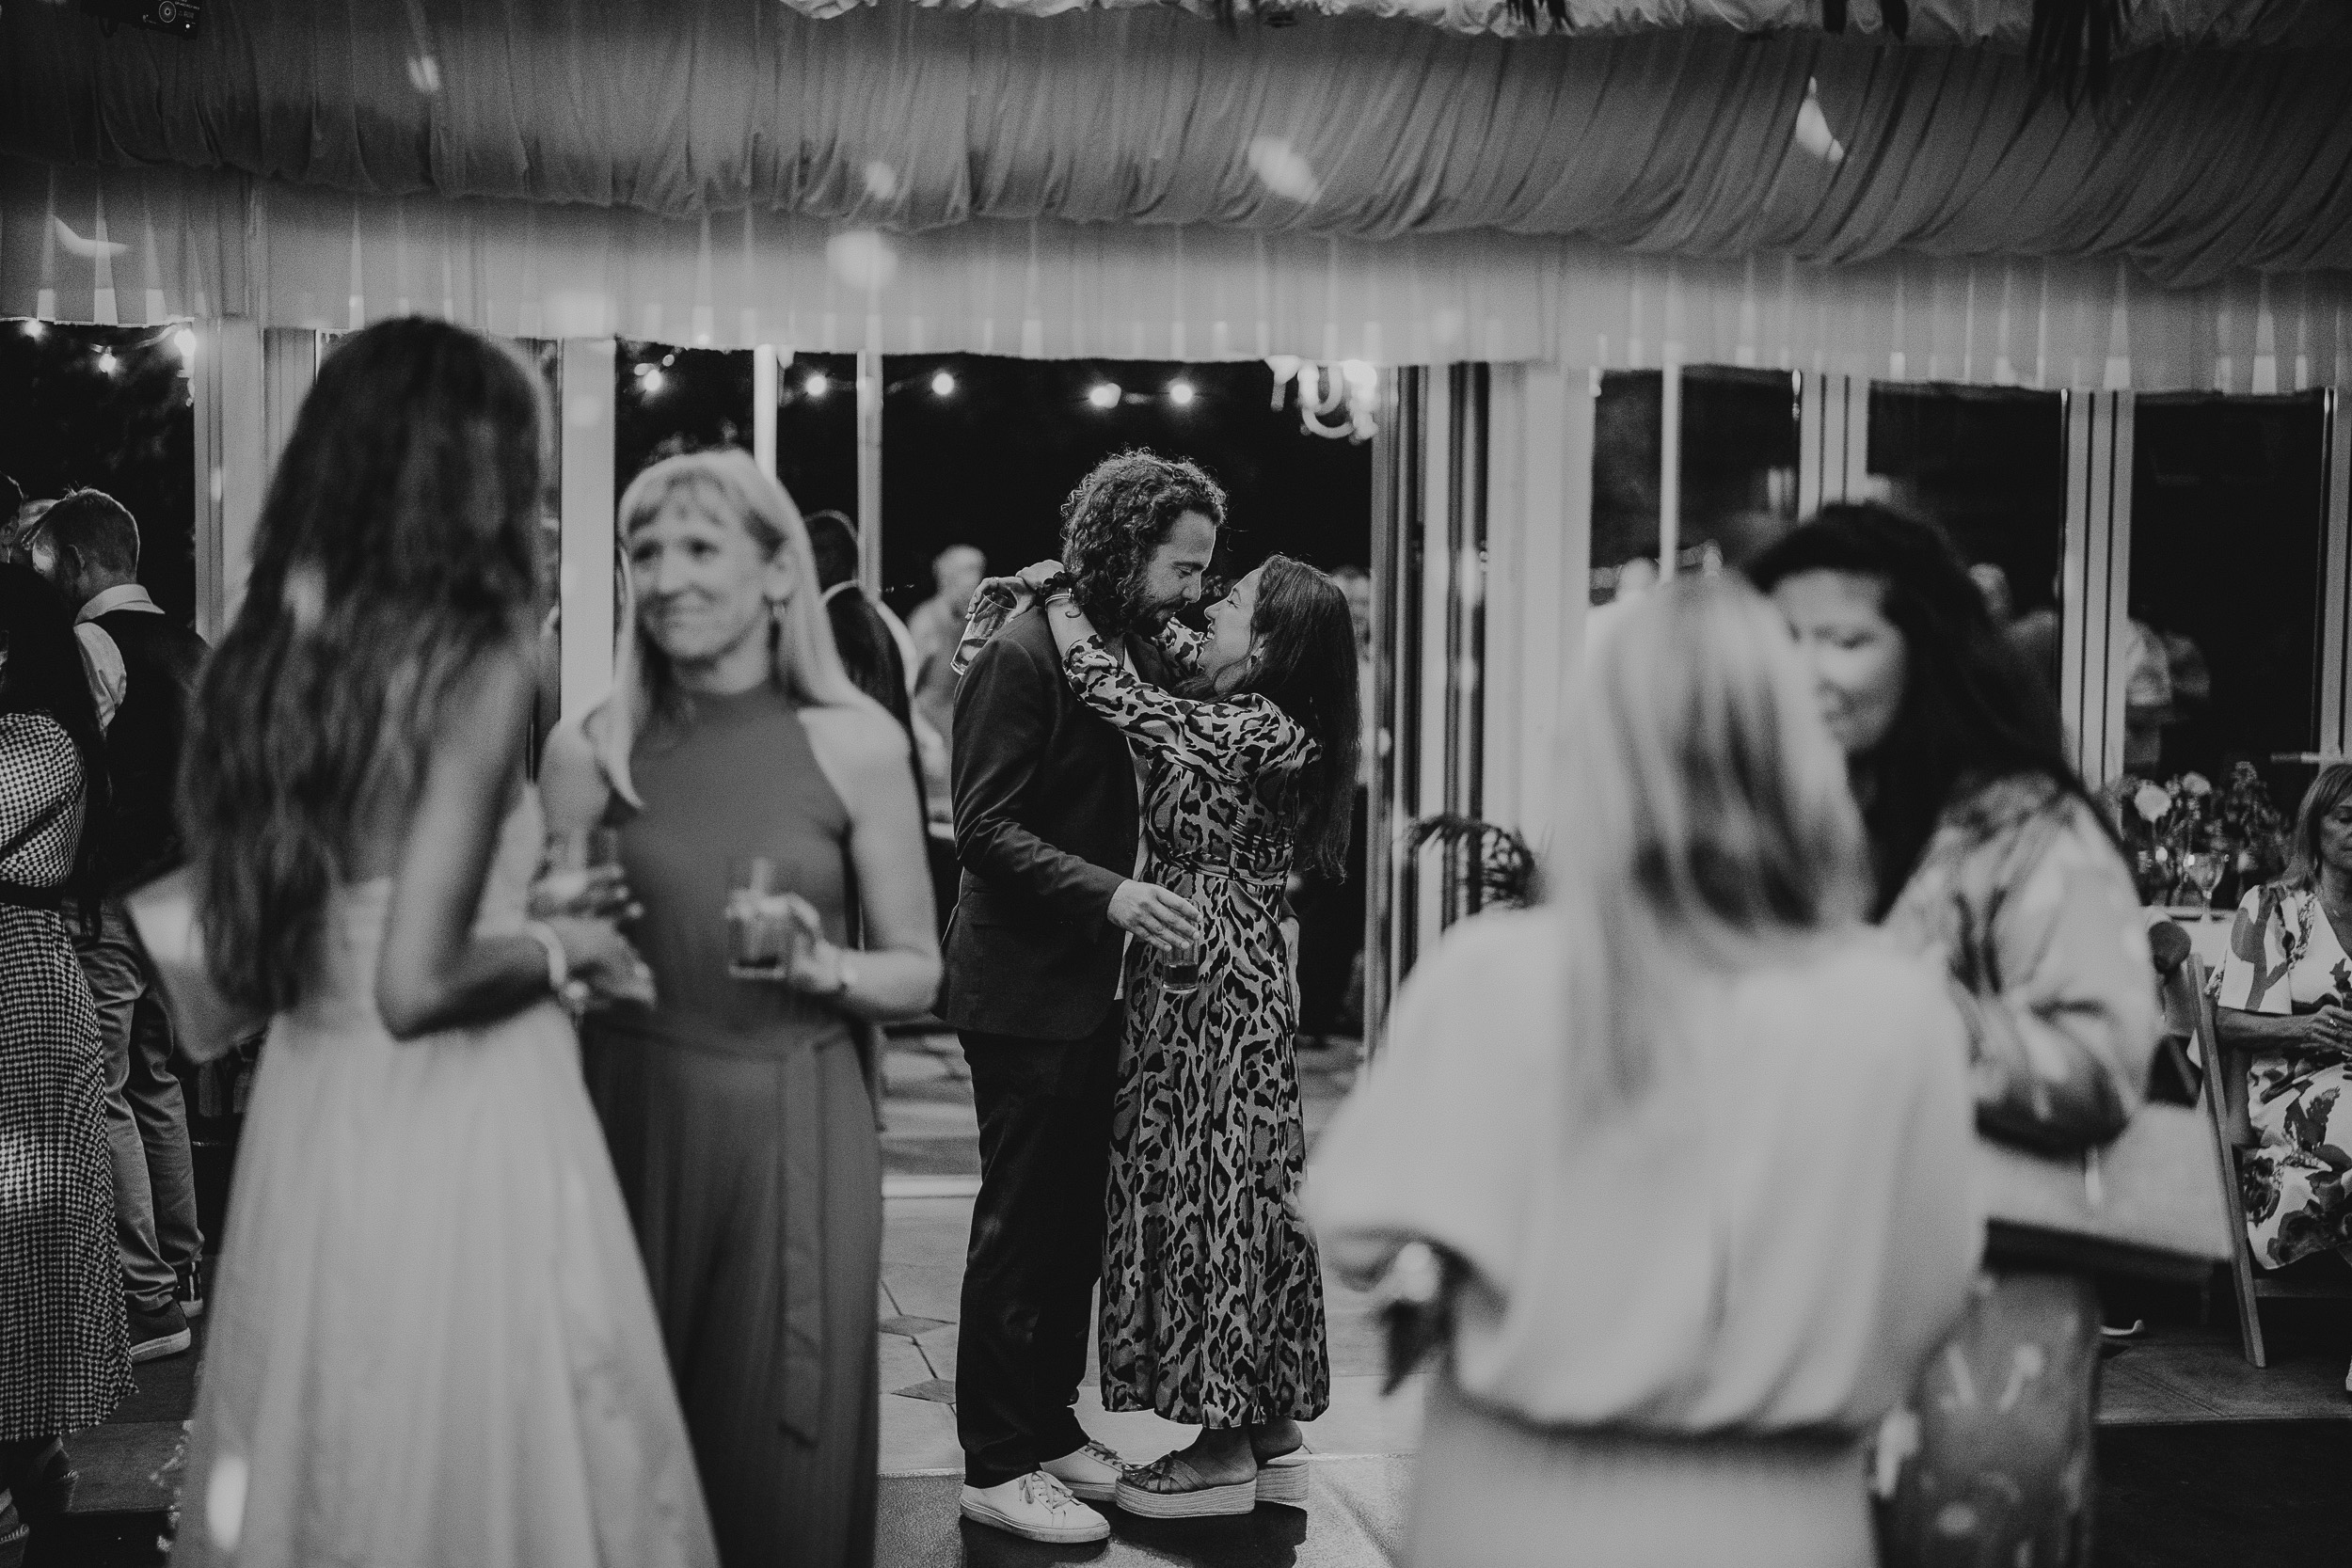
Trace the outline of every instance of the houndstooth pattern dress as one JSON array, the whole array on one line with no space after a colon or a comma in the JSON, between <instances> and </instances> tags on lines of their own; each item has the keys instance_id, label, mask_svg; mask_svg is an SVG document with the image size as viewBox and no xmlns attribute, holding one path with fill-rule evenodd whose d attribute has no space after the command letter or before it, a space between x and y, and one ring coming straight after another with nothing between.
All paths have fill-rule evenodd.
<instances>
[{"instance_id":1,"label":"houndstooth pattern dress","mask_svg":"<svg viewBox=\"0 0 2352 1568\"><path fill-rule=\"evenodd\" d=\"M95 1425L111 1414L131 1384L124 1304L115 1237L112 1177L103 1124L103 1073L95 1011L60 912L37 906L70 876L83 816L81 759L66 731L44 714L0 713L0 847L32 833L0 860L0 1440L46 1437Z\"/></svg>"}]
</instances>

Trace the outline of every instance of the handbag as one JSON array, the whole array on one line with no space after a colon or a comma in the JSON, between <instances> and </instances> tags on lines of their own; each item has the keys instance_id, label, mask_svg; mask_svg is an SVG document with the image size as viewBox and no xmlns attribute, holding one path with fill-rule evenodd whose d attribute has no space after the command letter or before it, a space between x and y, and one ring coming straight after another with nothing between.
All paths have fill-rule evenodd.
<instances>
[{"instance_id":1,"label":"handbag","mask_svg":"<svg viewBox=\"0 0 2352 1568\"><path fill-rule=\"evenodd\" d=\"M161 989L179 1049L199 1065L215 1061L267 1028L267 1014L231 1001L215 983L205 962L194 872L183 865L125 895L123 903Z\"/></svg>"},{"instance_id":2,"label":"handbag","mask_svg":"<svg viewBox=\"0 0 2352 1568\"><path fill-rule=\"evenodd\" d=\"M2201 1282L2214 1266L2231 1261L2233 1224L2210 1133L2198 1112L2179 1104L2145 1102L2115 1140L2074 1154L2051 1156L1979 1134L1977 1174L1988 1218L1986 1258L1993 1263L2103 1271L2176 1282Z\"/></svg>"}]
</instances>

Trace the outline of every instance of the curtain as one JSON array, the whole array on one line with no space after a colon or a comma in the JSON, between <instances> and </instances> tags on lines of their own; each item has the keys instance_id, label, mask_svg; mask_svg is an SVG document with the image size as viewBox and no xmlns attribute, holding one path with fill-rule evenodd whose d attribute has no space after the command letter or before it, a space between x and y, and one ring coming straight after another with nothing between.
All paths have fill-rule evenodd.
<instances>
[{"instance_id":1,"label":"curtain","mask_svg":"<svg viewBox=\"0 0 2352 1568\"><path fill-rule=\"evenodd\" d=\"M2120 18L2117 47L2265 46L2344 40L2351 20L2334 0L2137 0ZM1820 0L1565 0L1565 32L1617 33L1713 26L1750 32L1818 28L1823 20ZM1234 0L1244 16L1293 13L1400 17L1457 32L1518 35L1529 30L1510 15L1507 0ZM1910 0L1906 42L1987 44L2022 48L2031 28L2033 0ZM916 0L930 8L964 9L979 5L1030 16L1058 16L1084 9L1115 9L1171 4L1200 17L1216 15L1214 0ZM1888 36L1883 0L1862 0L1851 8L1850 25L1856 33ZM813 17L838 17L880 0L784 0L795 9Z\"/></svg>"},{"instance_id":2,"label":"curtain","mask_svg":"<svg viewBox=\"0 0 2352 1568\"><path fill-rule=\"evenodd\" d=\"M2352 50L2144 51L2120 62L2106 108L2074 114L2034 93L2022 59L1994 51L1719 31L1510 40L1355 16L1228 32L1163 8L1037 17L888 6L818 22L770 0L702 0L663 8L549 8L505 0L365 7L349 0L248 0L211 9L194 40L125 30L108 40L62 5L0 8L0 150L78 169L164 166L242 174L350 197L530 200L564 232L594 229L566 205L729 225L743 214L914 234L994 218L1383 242L1500 231L1714 263L1769 255L1838 265L1893 256L2125 261L2158 287L2207 286L2246 268L2277 273L2352 267L2352 117L2342 113Z\"/></svg>"},{"instance_id":3,"label":"curtain","mask_svg":"<svg viewBox=\"0 0 2352 1568\"><path fill-rule=\"evenodd\" d=\"M212 172L59 169L0 157L0 314L125 323L240 316L269 325L341 328L419 310L514 337L626 335L686 344L1179 360L1294 356L1397 363L1539 361L1612 369L1713 362L1903 379L2061 387L2275 391L2352 383L2352 277L2238 274L2200 289L2158 291L2118 263L1896 258L1830 269L1779 256L1724 262L1678 261L1538 235L1416 234L1385 244L1214 229L989 221L899 236L763 213L671 221L642 213L505 201L358 198Z\"/></svg>"}]
</instances>

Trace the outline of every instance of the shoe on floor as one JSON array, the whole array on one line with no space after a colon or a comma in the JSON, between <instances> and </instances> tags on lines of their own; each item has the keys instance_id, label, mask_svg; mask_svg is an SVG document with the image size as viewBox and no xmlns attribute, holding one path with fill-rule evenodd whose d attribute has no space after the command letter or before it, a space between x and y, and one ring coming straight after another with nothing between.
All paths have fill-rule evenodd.
<instances>
[{"instance_id":1,"label":"shoe on floor","mask_svg":"<svg viewBox=\"0 0 2352 1568\"><path fill-rule=\"evenodd\" d=\"M1050 1544L1084 1544L1108 1539L1109 1521L1075 1498L1062 1482L1041 1469L993 1487L979 1488L967 1484L961 1488L960 1511L964 1518L1030 1540Z\"/></svg>"},{"instance_id":2,"label":"shoe on floor","mask_svg":"<svg viewBox=\"0 0 2352 1568\"><path fill-rule=\"evenodd\" d=\"M1098 1441L1090 1439L1079 1449L1058 1458L1041 1463L1041 1469L1059 1481L1079 1500L1090 1503L1111 1503L1118 1482L1131 1467L1119 1453Z\"/></svg>"},{"instance_id":3,"label":"shoe on floor","mask_svg":"<svg viewBox=\"0 0 2352 1568\"><path fill-rule=\"evenodd\" d=\"M155 1307L143 1307L135 1303L126 1303L130 1343L130 1359L134 1364L182 1354L192 1346L192 1332L178 1303L168 1301Z\"/></svg>"},{"instance_id":4,"label":"shoe on floor","mask_svg":"<svg viewBox=\"0 0 2352 1568\"><path fill-rule=\"evenodd\" d=\"M1256 1502L1304 1510L1307 1506L1310 1488L1310 1471L1307 1452L1303 1446L1284 1454L1260 1460L1255 1488Z\"/></svg>"},{"instance_id":5,"label":"shoe on floor","mask_svg":"<svg viewBox=\"0 0 2352 1568\"><path fill-rule=\"evenodd\" d=\"M1114 1501L1120 1511L1147 1518L1172 1519L1246 1515L1253 1512L1257 1502L1257 1476L1232 1483L1207 1483L1183 1456L1171 1453L1149 1465L1132 1471L1117 1485ZM1175 1490L1155 1490L1146 1483L1163 1479L1175 1483Z\"/></svg>"},{"instance_id":6,"label":"shoe on floor","mask_svg":"<svg viewBox=\"0 0 2352 1568\"><path fill-rule=\"evenodd\" d=\"M205 1307L204 1288L204 1266L200 1259L183 1265L176 1270L175 1301L185 1319L193 1321L200 1317Z\"/></svg>"}]
</instances>

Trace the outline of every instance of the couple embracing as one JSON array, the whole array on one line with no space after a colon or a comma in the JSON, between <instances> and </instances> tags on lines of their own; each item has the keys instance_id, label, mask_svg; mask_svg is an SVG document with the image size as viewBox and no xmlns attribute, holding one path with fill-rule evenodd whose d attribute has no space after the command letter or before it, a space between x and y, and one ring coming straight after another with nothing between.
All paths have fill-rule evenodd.
<instances>
[{"instance_id":1,"label":"couple embracing","mask_svg":"<svg viewBox=\"0 0 2352 1568\"><path fill-rule=\"evenodd\" d=\"M1343 592L1316 570L1277 555L1219 595L1207 591L1225 497L1197 466L1130 451L1099 465L1064 504L1063 560L985 587L968 642L1002 618L973 657L956 697L953 767L960 897L947 938L941 1016L959 1032L972 1074L982 1165L962 1294L957 1393L965 1517L1035 1540L1073 1544L1108 1535L1095 1502L1158 1518L1246 1513L1261 1500L1304 1505L1303 1421L1324 1412L1330 1384L1317 1251L1295 1197L1306 1151L1293 1040L1297 1003L1281 927L1284 882L1294 869L1335 868L1347 844L1359 722L1354 638ZM1074 1414L1099 1275L1103 1404L1201 1427L1192 1446L1138 1468L1087 1433ZM1205 638L1172 619L1208 597Z\"/></svg>"}]
</instances>

